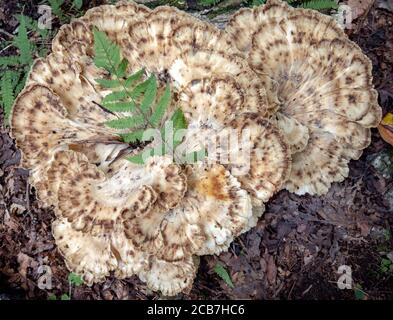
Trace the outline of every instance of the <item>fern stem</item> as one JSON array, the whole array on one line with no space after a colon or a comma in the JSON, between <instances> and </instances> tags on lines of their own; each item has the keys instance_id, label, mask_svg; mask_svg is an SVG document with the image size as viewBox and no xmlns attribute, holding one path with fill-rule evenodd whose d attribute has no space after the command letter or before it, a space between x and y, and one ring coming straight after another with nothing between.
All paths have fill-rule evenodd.
<instances>
[{"instance_id":1,"label":"fern stem","mask_svg":"<svg viewBox=\"0 0 393 320\"><path fill-rule=\"evenodd\" d=\"M144 128L145 130L147 125L151 127L152 128L158 129L150 120L137 103L130 93L126 85L125 86L125 81L122 76L121 78L118 73L117 71L116 73L117 67L115 64L112 60L113 59L108 59L108 63L110 68L110 70L108 70L111 74L115 75L116 79L120 84L126 94L130 100L134 103L135 107L135 109L142 117L145 123L145 124ZM173 157L178 159L176 160L180 161L181 160L177 155L174 149L169 146L166 142L161 135L161 140L168 148L169 152L173 154ZM101 46L105 52L105 53L109 58L111 55L108 48L105 44L106 43L101 43Z\"/></svg>"},{"instance_id":2,"label":"fern stem","mask_svg":"<svg viewBox=\"0 0 393 320\"><path fill-rule=\"evenodd\" d=\"M94 104L99 107L99 108L105 112L106 112L115 116L118 118L119 118L116 113L113 112L106 108L100 104L94 101L92 101L93 103Z\"/></svg>"}]
</instances>

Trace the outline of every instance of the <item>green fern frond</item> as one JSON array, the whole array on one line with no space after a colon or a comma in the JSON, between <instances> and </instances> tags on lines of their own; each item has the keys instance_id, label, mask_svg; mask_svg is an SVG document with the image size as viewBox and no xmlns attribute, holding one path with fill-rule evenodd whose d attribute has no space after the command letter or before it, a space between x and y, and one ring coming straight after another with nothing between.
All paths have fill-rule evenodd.
<instances>
[{"instance_id":1,"label":"green fern frond","mask_svg":"<svg viewBox=\"0 0 393 320\"><path fill-rule=\"evenodd\" d=\"M143 136L144 130L138 130L130 133L120 134L120 136L123 140L124 142L129 143L133 143L139 141L141 141Z\"/></svg>"},{"instance_id":2,"label":"green fern frond","mask_svg":"<svg viewBox=\"0 0 393 320\"><path fill-rule=\"evenodd\" d=\"M116 72L117 76L121 78L125 76L126 74L127 69L128 65L128 60L124 58L123 58L117 67Z\"/></svg>"},{"instance_id":3,"label":"green fern frond","mask_svg":"<svg viewBox=\"0 0 393 320\"><path fill-rule=\"evenodd\" d=\"M96 82L100 85L105 88L117 88L122 85L121 84L119 80L107 79L95 79Z\"/></svg>"},{"instance_id":4,"label":"green fern frond","mask_svg":"<svg viewBox=\"0 0 393 320\"><path fill-rule=\"evenodd\" d=\"M156 78L153 74L148 78L145 93L141 103L140 108L145 115L150 109L152 105L155 100L157 92L157 83Z\"/></svg>"},{"instance_id":5,"label":"green fern frond","mask_svg":"<svg viewBox=\"0 0 393 320\"><path fill-rule=\"evenodd\" d=\"M20 18L20 24L18 29L18 33L13 42L15 46L19 49L19 59L22 64L26 64L28 65L32 63L33 59L33 47L28 37L25 16L21 15Z\"/></svg>"},{"instance_id":6,"label":"green fern frond","mask_svg":"<svg viewBox=\"0 0 393 320\"><path fill-rule=\"evenodd\" d=\"M103 98L102 103L105 105L112 102L112 103L117 102L120 100L122 100L128 97L127 92L125 91L114 91Z\"/></svg>"},{"instance_id":7,"label":"green fern frond","mask_svg":"<svg viewBox=\"0 0 393 320\"><path fill-rule=\"evenodd\" d=\"M59 18L61 22L65 22L66 18L64 13L61 7L64 3L64 0L48 0L48 2L51 8L53 13Z\"/></svg>"},{"instance_id":8,"label":"green fern frond","mask_svg":"<svg viewBox=\"0 0 393 320\"><path fill-rule=\"evenodd\" d=\"M16 66L20 64L20 60L19 56L4 56L0 57L0 67L7 67Z\"/></svg>"},{"instance_id":9,"label":"green fern frond","mask_svg":"<svg viewBox=\"0 0 393 320\"><path fill-rule=\"evenodd\" d=\"M20 14L16 16L19 22L23 16L26 26L27 29L32 31L38 34L43 38L47 38L49 36L50 30L48 29L43 28L39 28L38 23L38 21L30 17L25 15Z\"/></svg>"},{"instance_id":10,"label":"green fern frond","mask_svg":"<svg viewBox=\"0 0 393 320\"><path fill-rule=\"evenodd\" d=\"M1 79L1 87L2 105L4 112L4 117L7 121L8 120L15 97L13 85L12 84L13 76L11 71L6 71L3 75Z\"/></svg>"},{"instance_id":11,"label":"green fern frond","mask_svg":"<svg viewBox=\"0 0 393 320\"><path fill-rule=\"evenodd\" d=\"M110 102L103 104L105 108L112 112L133 112L135 109L135 105L133 101L128 101L122 102L112 101L114 102Z\"/></svg>"},{"instance_id":12,"label":"green fern frond","mask_svg":"<svg viewBox=\"0 0 393 320\"><path fill-rule=\"evenodd\" d=\"M163 118L168 108L171 98L170 86L167 84L163 94L157 98L158 86L156 77L153 73L147 80L141 80L145 72L143 69L127 77L128 61L121 58L120 48L114 43L109 38L105 33L98 30L94 30L94 44L95 54L94 61L97 67L105 69L109 73L110 79L96 79L97 83L106 88L116 89L103 98L102 105L110 111L115 113L132 112L132 116L129 115L105 122L105 124L109 127L119 130L130 130L127 133L121 132L117 133L125 143L131 143L141 141L145 129L159 129ZM174 122L174 130L184 129L187 125L182 111L179 108L172 116L171 120ZM154 149L148 149L141 153L128 158L129 161L143 165L145 156L152 155ZM172 152L172 148L169 143L167 149L164 130L161 127L161 140L164 141L160 150L166 152Z\"/></svg>"},{"instance_id":13,"label":"green fern frond","mask_svg":"<svg viewBox=\"0 0 393 320\"><path fill-rule=\"evenodd\" d=\"M96 29L94 31L94 49L95 51L94 62L97 67L105 69L112 74L117 75L117 69L121 62L120 50L119 46L118 46L109 39L105 32L101 32Z\"/></svg>"},{"instance_id":14,"label":"green fern frond","mask_svg":"<svg viewBox=\"0 0 393 320\"><path fill-rule=\"evenodd\" d=\"M139 81L143 75L145 71L144 69L141 69L127 78L125 82L125 86L128 88L132 86L135 82Z\"/></svg>"},{"instance_id":15,"label":"green fern frond","mask_svg":"<svg viewBox=\"0 0 393 320\"><path fill-rule=\"evenodd\" d=\"M108 126L108 127L121 130L126 129L133 128L144 125L144 117L140 115L135 115L137 116L124 117L119 119L111 120L110 120L104 123Z\"/></svg>"},{"instance_id":16,"label":"green fern frond","mask_svg":"<svg viewBox=\"0 0 393 320\"><path fill-rule=\"evenodd\" d=\"M317 10L336 9L338 8L338 5L336 1L330 0L313 0L302 3L300 6L303 8L305 8Z\"/></svg>"},{"instance_id":17,"label":"green fern frond","mask_svg":"<svg viewBox=\"0 0 393 320\"><path fill-rule=\"evenodd\" d=\"M182 129L186 129L187 127L187 122L185 118L184 114L181 109L177 109L173 114L171 117L171 120L173 124L174 131L176 131Z\"/></svg>"},{"instance_id":18,"label":"green fern frond","mask_svg":"<svg viewBox=\"0 0 393 320\"><path fill-rule=\"evenodd\" d=\"M165 90L156 107L151 117L150 116L150 121L153 125L157 127L160 123L161 120L165 113L169 104L171 96L170 91L169 85L167 85Z\"/></svg>"}]
</instances>

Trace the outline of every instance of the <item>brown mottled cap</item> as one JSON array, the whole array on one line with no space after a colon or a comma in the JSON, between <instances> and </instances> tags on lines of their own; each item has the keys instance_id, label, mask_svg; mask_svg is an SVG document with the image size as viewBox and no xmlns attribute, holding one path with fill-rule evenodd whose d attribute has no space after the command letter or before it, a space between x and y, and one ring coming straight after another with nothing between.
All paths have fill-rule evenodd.
<instances>
[{"instance_id":1,"label":"brown mottled cap","mask_svg":"<svg viewBox=\"0 0 393 320\"><path fill-rule=\"evenodd\" d=\"M244 103L243 110L250 112L257 112L263 115L267 115L269 111L268 102L265 89L262 82L258 78L256 74L251 70L246 61L238 56L206 50L188 50L184 52L174 61L169 70L169 74L173 80L175 87L180 88L184 88L189 84L193 85L193 80L203 79L208 77L227 78L231 77L238 85L244 98Z\"/></svg>"},{"instance_id":2,"label":"brown mottled cap","mask_svg":"<svg viewBox=\"0 0 393 320\"><path fill-rule=\"evenodd\" d=\"M199 163L187 168L188 189L180 205L171 212L166 218L162 233L170 248L173 248L175 255L170 255L180 258L191 252L198 255L217 254L228 249L229 245L235 237L251 228L249 222L252 217L251 199L246 191L242 189L237 179L222 165L216 164L208 165L204 163Z\"/></svg>"},{"instance_id":3,"label":"brown mottled cap","mask_svg":"<svg viewBox=\"0 0 393 320\"><path fill-rule=\"evenodd\" d=\"M210 24L199 20L173 7L162 6L155 9L142 19L136 19L128 25L127 30L121 37L121 43L124 54L141 67L145 67L149 72L164 73L168 70L176 58L183 52L190 49L195 51L200 50L213 50L216 52L224 52L234 54L240 54L236 47L231 44L228 35Z\"/></svg>"},{"instance_id":4,"label":"brown mottled cap","mask_svg":"<svg viewBox=\"0 0 393 320\"><path fill-rule=\"evenodd\" d=\"M268 92L267 96L270 104L278 97L276 113L273 119L286 137L293 152L293 168L285 188L298 194L322 194L327 192L332 182L341 181L348 175L348 162L352 159L357 159L370 142L370 128L376 127L381 118L381 109L378 105L376 92L372 83L372 64L357 45L350 41L335 20L314 10L296 9L279 0L268 0L265 6L240 11L233 16L226 29L239 49L245 54L252 69L261 76Z\"/></svg>"},{"instance_id":5,"label":"brown mottled cap","mask_svg":"<svg viewBox=\"0 0 393 320\"><path fill-rule=\"evenodd\" d=\"M33 183L41 178L40 174L49 164L53 156L58 150L67 149L69 143L83 143L81 142L97 139L106 139L116 142L117 138L112 135L110 130L104 127L93 126L86 124L82 126L77 121L71 120L68 116L68 112L63 103L60 97L47 87L39 84L29 84L21 93L16 100L12 110L11 123L11 132L22 154L22 166L31 169L31 178Z\"/></svg>"},{"instance_id":6,"label":"brown mottled cap","mask_svg":"<svg viewBox=\"0 0 393 320\"><path fill-rule=\"evenodd\" d=\"M71 151L61 151L56 153L51 166L52 174L48 174L48 182L47 187L55 201L55 213L59 220L54 226L54 236L65 259L70 269L81 274L92 282L98 281L111 270L117 272L121 277L130 276L138 271L144 262L134 257L140 256L146 259L150 255L160 256L167 261L175 261L179 260L167 252L173 252L163 237L161 230L163 222L168 212L178 206L186 191L186 176L179 171L179 167L171 162L170 158L162 157L150 157L145 166L137 166L125 160L118 171L105 173L89 162L83 154ZM95 257L91 263L86 260L93 254L89 246L94 246L99 246L101 265L97 265L100 258ZM91 268L95 268L100 271L95 273ZM87 243L77 243L78 239ZM187 252L187 257L191 257L191 252ZM129 265L133 260L136 266ZM80 255L74 252L80 250ZM170 269L171 263L166 266Z\"/></svg>"},{"instance_id":7,"label":"brown mottled cap","mask_svg":"<svg viewBox=\"0 0 393 320\"><path fill-rule=\"evenodd\" d=\"M231 127L239 131L239 135L248 130L250 137L250 144L245 146L241 149L231 152L231 156L237 157L237 163L229 166L232 172L238 172L238 178L243 188L247 190L253 197L256 203L266 202L277 192L281 189L288 177L291 170L291 152L290 147L282 133L274 124L254 113L247 113L238 117L231 122ZM249 170L243 173L243 167L249 165ZM249 153L250 159L247 158ZM247 155L246 159L244 154Z\"/></svg>"},{"instance_id":8,"label":"brown mottled cap","mask_svg":"<svg viewBox=\"0 0 393 320\"><path fill-rule=\"evenodd\" d=\"M156 291L161 291L162 294L166 296L174 296L180 292L190 292L197 269L193 259L190 255L186 258L181 260L168 262L168 261L158 258L154 256L150 256L147 268L141 270L138 274L142 281L145 281L149 288Z\"/></svg>"}]
</instances>

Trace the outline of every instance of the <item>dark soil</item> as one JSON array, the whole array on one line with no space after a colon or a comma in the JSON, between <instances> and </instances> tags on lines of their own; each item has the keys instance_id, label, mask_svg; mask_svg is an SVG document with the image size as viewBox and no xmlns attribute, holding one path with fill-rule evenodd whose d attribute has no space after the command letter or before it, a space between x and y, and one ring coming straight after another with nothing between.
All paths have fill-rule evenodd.
<instances>
[{"instance_id":1,"label":"dark soil","mask_svg":"<svg viewBox=\"0 0 393 320\"><path fill-rule=\"evenodd\" d=\"M382 259L393 250L392 232L393 218L393 201L389 200L393 193L393 174L383 175L370 164L381 153L393 148L381 140L378 132L374 129L371 147L366 149L360 160L350 164L350 176L342 183L333 185L328 194L322 197L298 196L282 191L271 200L263 217L255 228L243 235L232 244L229 251L218 256L205 256L201 258L200 268L192 290L188 295L179 295L185 299L346 299L393 299L393 272L382 272L381 267ZM52 212L41 208L35 197L35 191L27 183L28 171L18 168L20 154L3 125L0 129L0 299L46 299L52 294L59 296L70 291L67 277L69 272L56 248L51 232ZM356 27L350 31L351 38L360 45L373 62L375 85L380 95L380 103L385 113L393 109L393 13L374 5L367 14L356 21ZM135 277L125 280L108 279L105 283L73 288L72 299L155 299L160 296L147 290L143 283ZM24 1L23 6L14 0L0 3L0 29L13 34L17 25L12 15L24 10L24 14L36 17L35 1ZM340 290L337 285L338 269L342 265L351 266L353 280L352 289ZM53 290L40 290L37 282L42 275L42 265L50 266L53 278ZM234 288L230 287L215 274L214 267L219 260L224 265L232 277ZM0 40L10 40L0 33ZM91 1L89 6L101 3Z\"/></svg>"}]
</instances>

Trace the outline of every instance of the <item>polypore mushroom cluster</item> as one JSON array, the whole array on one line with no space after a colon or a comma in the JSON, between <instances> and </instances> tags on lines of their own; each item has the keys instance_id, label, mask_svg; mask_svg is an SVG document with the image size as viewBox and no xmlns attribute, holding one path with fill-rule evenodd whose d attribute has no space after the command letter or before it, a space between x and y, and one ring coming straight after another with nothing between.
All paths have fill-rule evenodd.
<instances>
[{"instance_id":1,"label":"polypore mushroom cluster","mask_svg":"<svg viewBox=\"0 0 393 320\"><path fill-rule=\"evenodd\" d=\"M331 18L313 11L291 8L281 1L269 0L266 5L252 9L244 9L235 14L224 31L171 7L164 6L151 10L141 5L125 2L93 8L82 17L62 27L52 43L52 53L44 59L37 60L33 66L24 89L15 102L12 114L12 134L22 153L22 166L30 169L30 180L37 190L37 196L45 205L53 206L56 218L53 224L53 235L69 269L81 275L87 284L101 281L112 273L120 279L137 274L152 289L169 296L190 289L197 270L195 256L225 252L234 238L254 227L268 199L282 188L298 193L324 194L333 181L340 181L348 175L348 161L359 157L370 141L370 129L379 123L381 112L371 81L371 63ZM239 133L246 129L250 131L249 159L245 159L243 150L227 150L219 145L219 153L234 153L239 163L210 162L212 156L192 164L184 165L165 155L151 157L142 165L129 162L124 157L136 152L104 123L117 115L106 111L98 105L110 91L95 80L109 75L94 64L94 28L104 32L121 48L121 55L129 61L129 72L144 68L146 75L155 74L162 88L168 82L173 90L169 110L180 107L192 132L185 139L205 146L210 136L221 137L229 130ZM247 161L250 166L245 174L236 173Z\"/></svg>"},{"instance_id":2,"label":"polypore mushroom cluster","mask_svg":"<svg viewBox=\"0 0 393 320\"><path fill-rule=\"evenodd\" d=\"M327 192L332 182L340 182L348 176L348 162L352 159L358 159L363 151L370 143L370 128L377 126L381 118L381 109L378 104L377 93L372 84L372 64L357 45L348 39L336 21L315 11L290 7L284 1L270 0L266 5L252 9L241 9L231 18L226 29L235 45L244 55L252 69L264 80L268 79L269 97L270 104L276 105L272 117L287 138L292 150L292 166L291 173L285 184L286 189L301 195L306 193L320 195Z\"/></svg>"}]
</instances>

